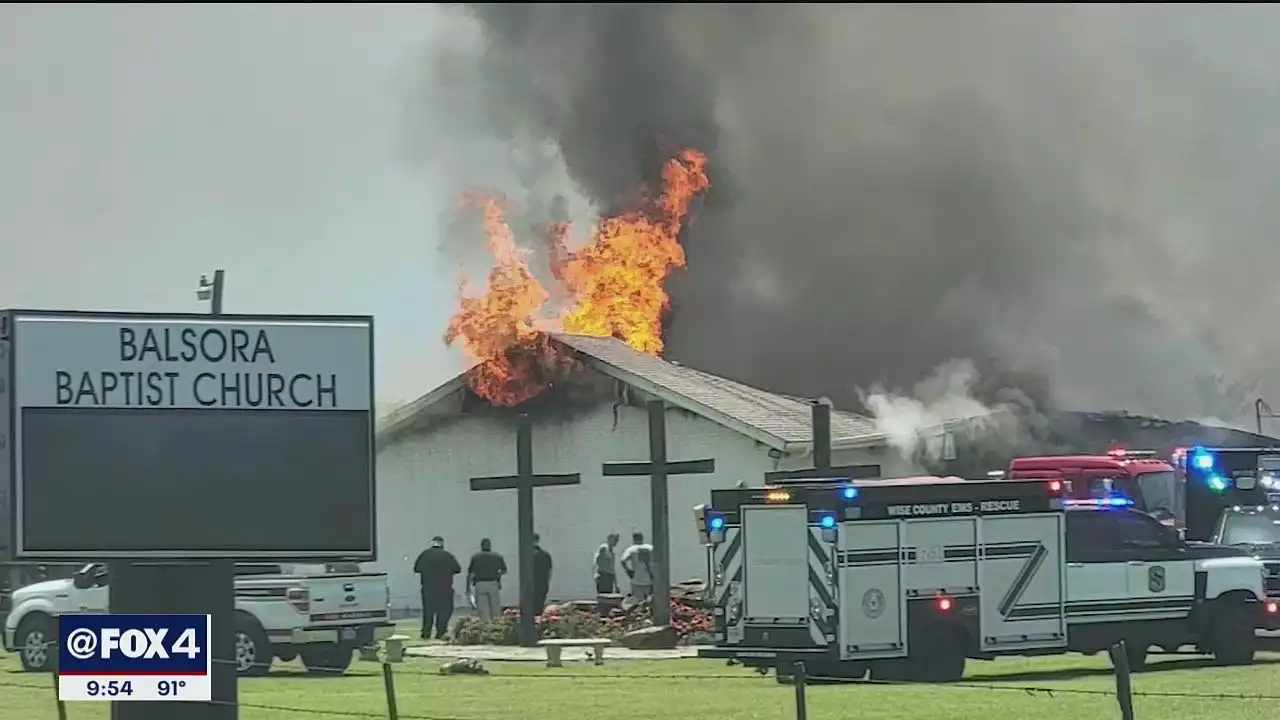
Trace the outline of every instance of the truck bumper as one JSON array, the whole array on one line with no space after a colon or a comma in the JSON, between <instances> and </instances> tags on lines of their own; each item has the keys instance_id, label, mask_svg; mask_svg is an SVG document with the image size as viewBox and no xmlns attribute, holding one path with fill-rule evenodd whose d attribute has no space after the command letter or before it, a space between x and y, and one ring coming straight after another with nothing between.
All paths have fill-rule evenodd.
<instances>
[{"instance_id":1,"label":"truck bumper","mask_svg":"<svg viewBox=\"0 0 1280 720\"><path fill-rule=\"evenodd\" d=\"M394 625L390 623L373 625L357 625L334 628L310 628L296 629L288 634L278 634L270 637L272 643L279 645L334 644L341 642L349 643L356 647L362 647L374 644L391 636L394 632Z\"/></svg>"},{"instance_id":2,"label":"truck bumper","mask_svg":"<svg viewBox=\"0 0 1280 720\"><path fill-rule=\"evenodd\" d=\"M733 659L742 661L746 664L752 664L751 661L759 661L764 664L771 665L778 661L792 661L826 657L831 654L831 650L827 648L801 649L791 648L759 648L712 647L698 649L698 658L725 659Z\"/></svg>"}]
</instances>

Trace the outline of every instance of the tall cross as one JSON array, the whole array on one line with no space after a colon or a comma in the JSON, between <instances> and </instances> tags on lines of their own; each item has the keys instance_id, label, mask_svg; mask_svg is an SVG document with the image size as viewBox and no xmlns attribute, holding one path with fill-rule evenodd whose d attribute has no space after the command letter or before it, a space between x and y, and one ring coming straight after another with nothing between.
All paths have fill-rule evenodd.
<instances>
[{"instance_id":1,"label":"tall cross","mask_svg":"<svg viewBox=\"0 0 1280 720\"><path fill-rule=\"evenodd\" d=\"M646 476L650 477L650 496L652 529L653 561L651 567L653 588L652 621L656 626L668 625L670 621L670 579L669 562L670 552L668 476L673 475L714 473L715 459L679 461L667 461L665 406L661 399L647 402L650 462L605 462L601 473L606 477Z\"/></svg>"},{"instance_id":2,"label":"tall cross","mask_svg":"<svg viewBox=\"0 0 1280 720\"><path fill-rule=\"evenodd\" d=\"M520 584L519 590L520 610L519 638L522 646L531 647L537 644L535 618L543 609L534 607L536 603L534 579L534 526L533 489L537 487L575 485L580 483L579 473L557 474L535 474L533 469L532 436L532 421L527 413L521 413L517 432L516 457L517 471L515 476L478 477L470 479L470 490L475 491L513 489L517 490L517 519Z\"/></svg>"},{"instance_id":3,"label":"tall cross","mask_svg":"<svg viewBox=\"0 0 1280 720\"><path fill-rule=\"evenodd\" d=\"M786 471L773 471L765 474L765 482L800 480L816 480L842 478L851 480L875 478L880 476L882 468L878 465L858 465L832 466L831 407L823 401L817 401L812 404L812 451L814 467L806 469Z\"/></svg>"}]
</instances>

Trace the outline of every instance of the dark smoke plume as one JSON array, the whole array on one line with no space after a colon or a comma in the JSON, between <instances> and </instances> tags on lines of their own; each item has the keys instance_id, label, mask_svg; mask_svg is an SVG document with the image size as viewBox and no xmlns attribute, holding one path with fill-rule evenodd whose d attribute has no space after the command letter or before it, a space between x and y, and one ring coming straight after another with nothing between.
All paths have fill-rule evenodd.
<instances>
[{"instance_id":1,"label":"dark smoke plume","mask_svg":"<svg viewBox=\"0 0 1280 720\"><path fill-rule=\"evenodd\" d=\"M859 386L908 387L953 358L969 359L978 367L980 395L1008 386L1064 407L1119 408L1177 418L1241 418L1257 394L1280 390L1273 366L1280 346L1270 318L1279 298L1280 83L1275 82L1280 9L1268 6L758 5L650 4L470 4L453 10L450 50L433 57L418 116L431 119L433 142L419 142L418 153L468 184L503 175L535 216L554 204L606 210L641 182L651 182L667 150L690 144L710 154L713 190L685 238L690 268L670 283L675 303L667 355L694 366L780 391L857 402Z\"/></svg>"}]
</instances>

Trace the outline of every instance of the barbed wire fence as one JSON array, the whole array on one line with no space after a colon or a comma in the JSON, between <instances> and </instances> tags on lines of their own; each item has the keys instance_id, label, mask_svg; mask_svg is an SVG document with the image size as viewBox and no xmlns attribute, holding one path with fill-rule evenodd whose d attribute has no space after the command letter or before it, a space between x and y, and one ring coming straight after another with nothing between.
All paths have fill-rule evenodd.
<instances>
[{"instance_id":1,"label":"barbed wire fence","mask_svg":"<svg viewBox=\"0 0 1280 720\"><path fill-rule=\"evenodd\" d=\"M809 687L816 684L873 687L896 687L919 690L923 687L952 691L985 691L1051 698L1077 696L1108 697L1117 700L1122 720L1134 720L1133 699L1240 701L1275 703L1280 700L1280 694L1262 693L1208 693L1188 691L1145 691L1132 689L1122 645L1110 651L1116 670L1117 689L1026 685L1017 683L960 681L925 685L917 682L844 678L808 674L802 664L788 670L790 675L785 683L794 689L794 719L808 720L807 693ZM241 700L233 703L215 701L209 704L235 706L241 709L275 713L282 720L292 717L362 718L369 720L490 720L494 718L464 717L401 711L395 689L395 676L421 676L442 677L439 672L410 668L381 659L379 663L386 696L385 709L358 710L306 707ZM488 677L534 682L558 682L568 686L566 680L576 684L605 682L630 683L647 680L657 682L762 682L760 675L752 672L689 675L627 672L576 674L502 671ZM0 680L0 689L51 694L58 720L68 720L66 704L57 698L57 677L54 673L52 682ZM333 682L341 682L345 676L334 673ZM215 663L234 664L234 661L214 659Z\"/></svg>"}]
</instances>

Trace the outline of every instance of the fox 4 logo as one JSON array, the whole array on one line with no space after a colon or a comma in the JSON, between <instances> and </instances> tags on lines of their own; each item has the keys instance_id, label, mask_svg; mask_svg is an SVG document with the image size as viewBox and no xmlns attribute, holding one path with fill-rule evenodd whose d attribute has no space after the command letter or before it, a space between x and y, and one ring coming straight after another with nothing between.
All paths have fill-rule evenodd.
<instances>
[{"instance_id":1,"label":"fox 4 logo","mask_svg":"<svg viewBox=\"0 0 1280 720\"><path fill-rule=\"evenodd\" d=\"M185 629L170 646L165 643L169 630L165 628L126 629L112 628L103 628L101 632L101 657L106 659L118 654L130 659L168 659L173 655L185 655L189 660L200 656L201 650L197 643L196 630L189 628Z\"/></svg>"}]
</instances>

